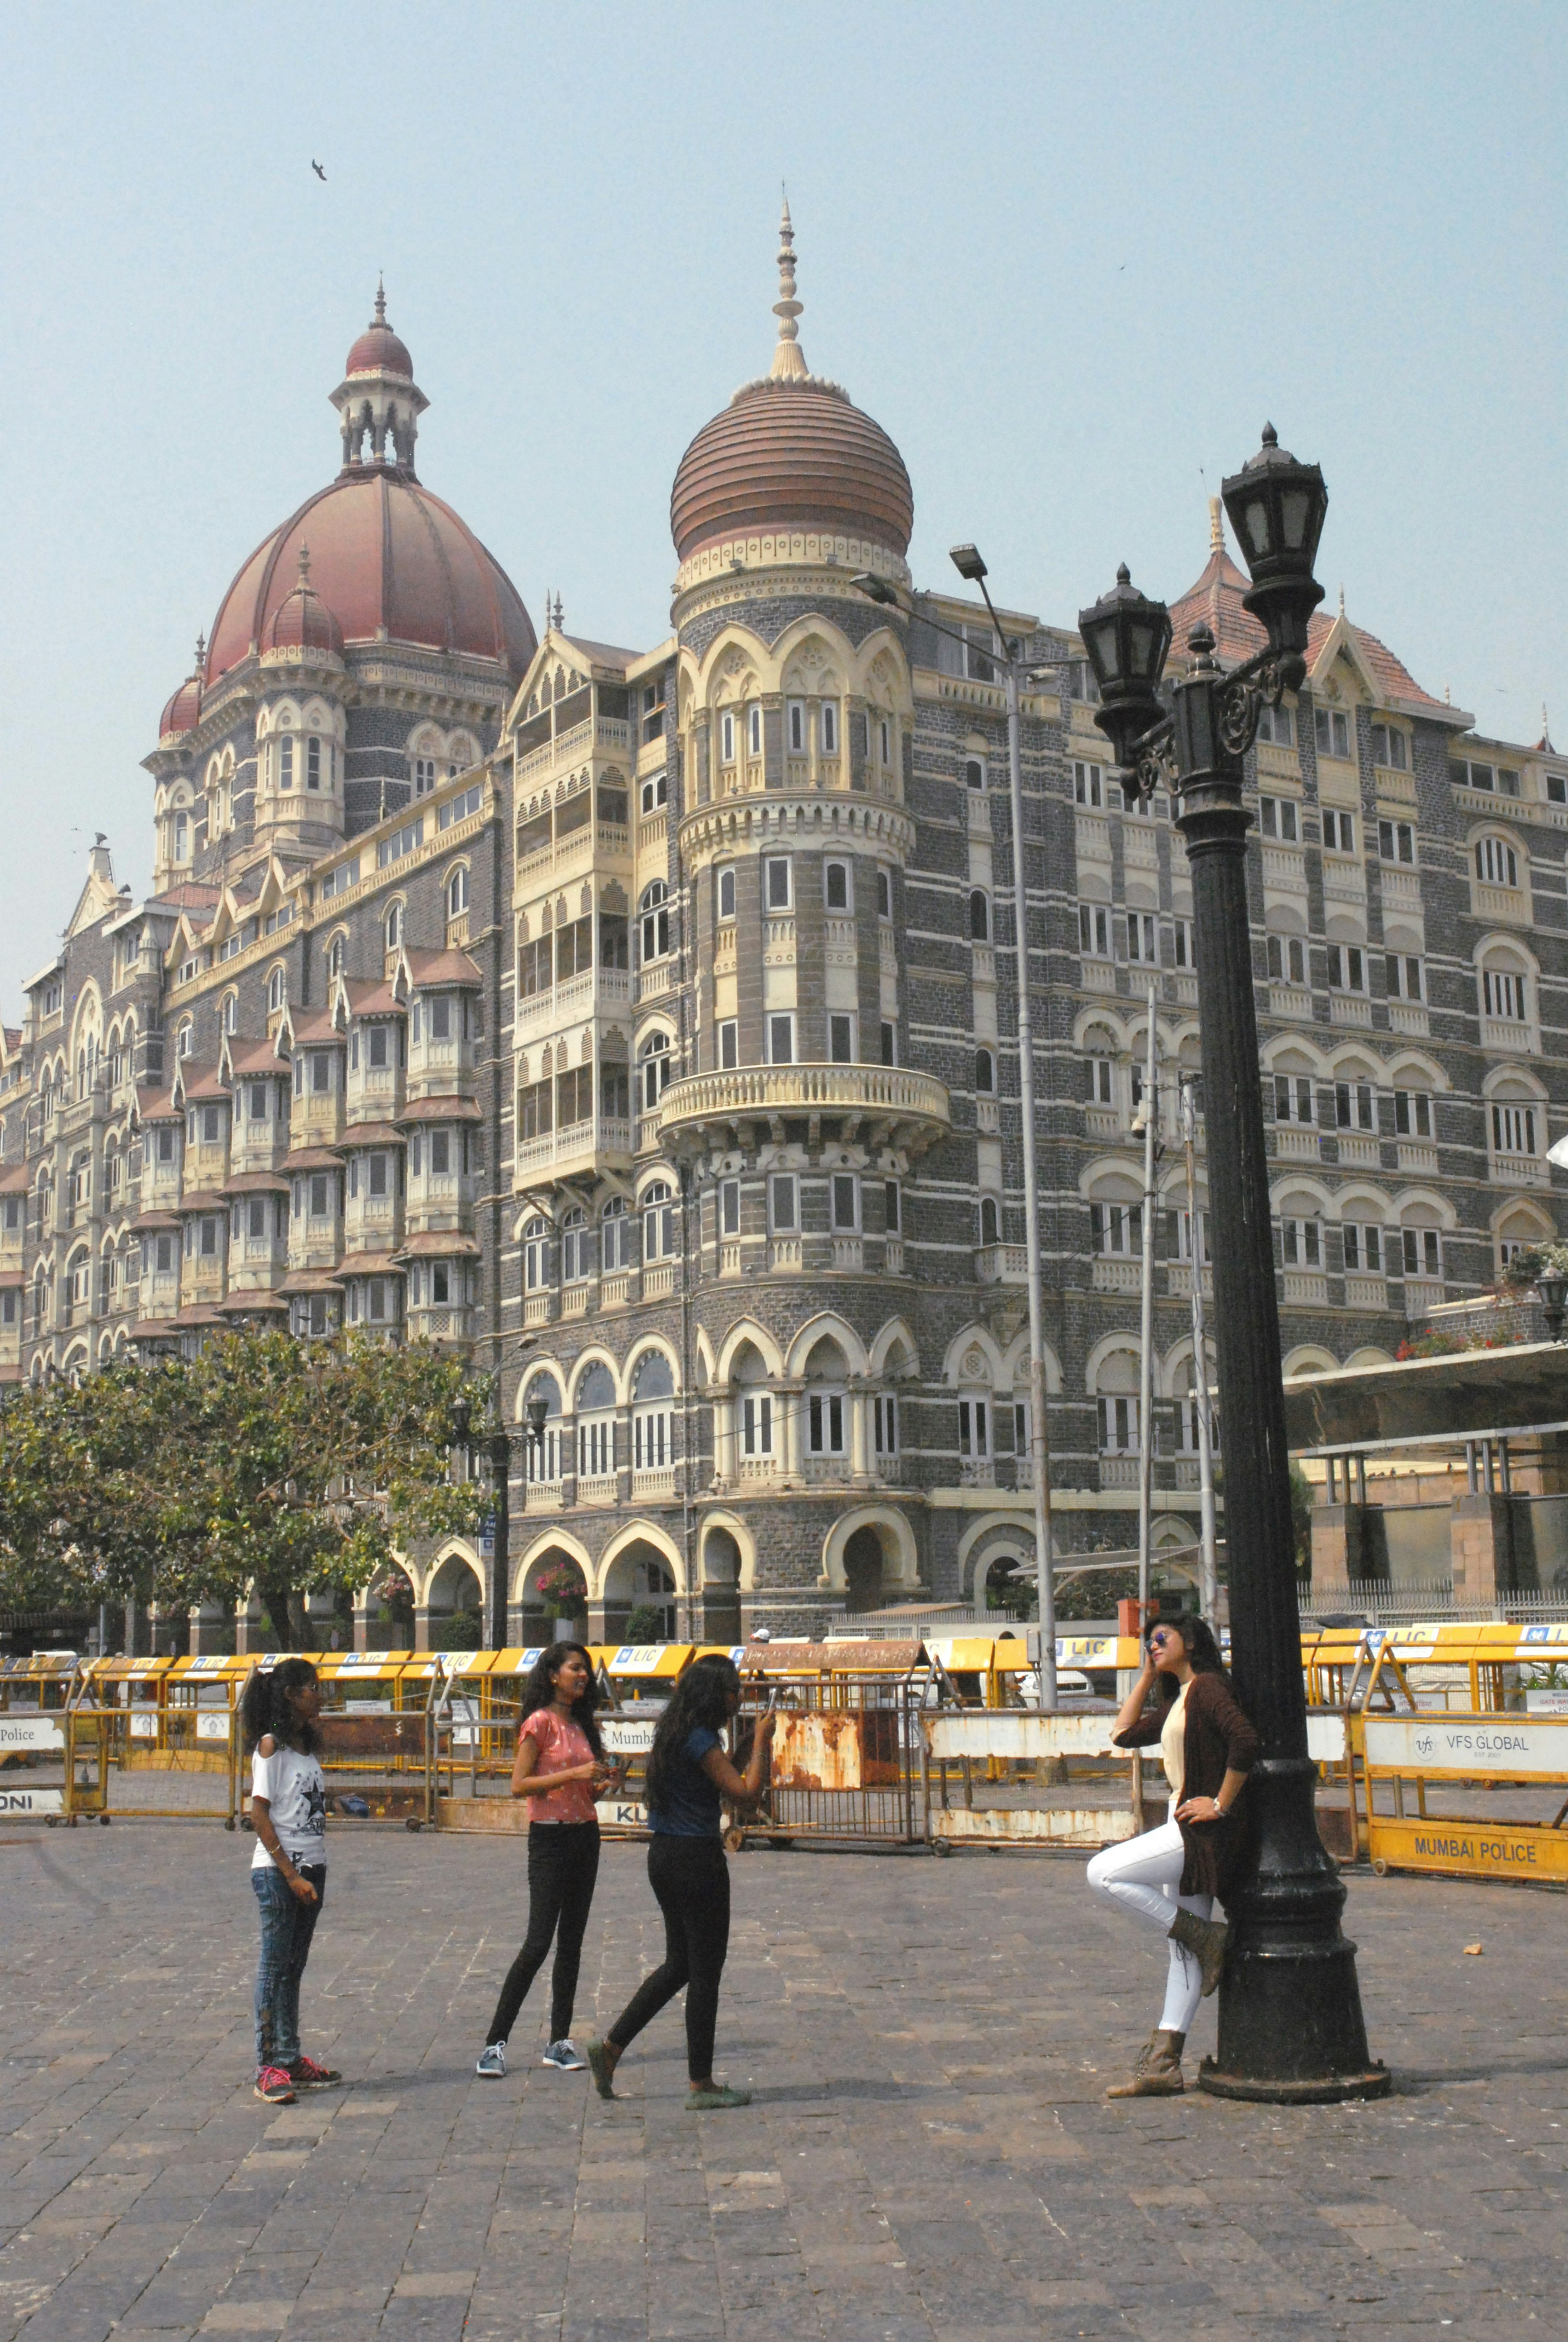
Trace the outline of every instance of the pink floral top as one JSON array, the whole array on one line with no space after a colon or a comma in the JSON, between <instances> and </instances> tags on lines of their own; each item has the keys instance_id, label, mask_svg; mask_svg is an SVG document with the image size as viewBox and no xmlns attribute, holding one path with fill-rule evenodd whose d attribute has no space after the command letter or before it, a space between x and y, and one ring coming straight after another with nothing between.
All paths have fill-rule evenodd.
<instances>
[{"instance_id":1,"label":"pink floral top","mask_svg":"<svg viewBox=\"0 0 1568 2342\"><path fill-rule=\"evenodd\" d=\"M536 1741L539 1752L534 1770L538 1775L549 1775L593 1761L593 1751L580 1726L574 1720L564 1719L553 1706L536 1710L522 1724L522 1735ZM527 1800L531 1823L586 1823L596 1818L592 1782L578 1780Z\"/></svg>"}]
</instances>

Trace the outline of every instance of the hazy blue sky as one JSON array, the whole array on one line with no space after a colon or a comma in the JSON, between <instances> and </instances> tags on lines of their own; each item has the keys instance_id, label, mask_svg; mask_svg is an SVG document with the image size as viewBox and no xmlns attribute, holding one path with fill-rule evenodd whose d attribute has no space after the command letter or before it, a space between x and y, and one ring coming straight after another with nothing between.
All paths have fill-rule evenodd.
<instances>
[{"instance_id":1,"label":"hazy blue sky","mask_svg":"<svg viewBox=\"0 0 1568 2342\"><path fill-rule=\"evenodd\" d=\"M947 582L950 542L977 539L1002 598L1065 622L1128 561L1146 589L1174 597L1206 555L1205 491L1253 448L1265 415L1331 484L1321 575L1419 676L1504 735L1534 740L1543 699L1568 746L1564 487L1565 18L1560 6L1157 7L708 5L84 6L12 3L0 13L0 545L1 1002L8 1017L71 910L93 830L108 832L118 875L141 891L150 876L148 753L160 711L243 558L338 462L331 390L385 267L390 308L433 405L420 432L420 473L492 546L539 620L545 586L560 589L569 628L647 646L668 623L668 485L687 439L770 356L779 182L787 177L797 235L804 350L894 435L914 482L916 579Z\"/></svg>"}]
</instances>

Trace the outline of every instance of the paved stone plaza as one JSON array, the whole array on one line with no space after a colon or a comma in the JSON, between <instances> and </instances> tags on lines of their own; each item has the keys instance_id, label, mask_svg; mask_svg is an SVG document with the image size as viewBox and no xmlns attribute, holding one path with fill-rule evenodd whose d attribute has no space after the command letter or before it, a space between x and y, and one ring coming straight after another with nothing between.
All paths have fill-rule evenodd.
<instances>
[{"instance_id":1,"label":"paved stone plaza","mask_svg":"<svg viewBox=\"0 0 1568 2342\"><path fill-rule=\"evenodd\" d=\"M1201 2097L1106 2106L1101 2096L1156 2017L1163 1952L1088 1903L1077 1860L1040 1855L910 1858L751 1851L735 1862L736 1927L720 2024L719 2069L757 2091L747 2112L687 2116L679 2012L663 2017L622 2067L623 2104L535 2065L543 1978L514 2038L514 2077L480 2084L472 2062L524 1915L523 1845L335 1829L330 1893L304 1997L305 2047L344 2067L348 2086L275 2111L252 2097L249 2004L256 1928L245 1838L205 1825L124 1823L70 1833L9 1827L0 1843L3 2044L0 2337L88 2342L108 2336L568 2337L573 2342L830 2337L843 2342L1013 2342L1013 2337L1373 2336L1568 2337L1568 2104L1563 1903L1553 1894L1414 1880L1356 1881L1352 1904L1370 2033L1397 2077L1386 2104L1278 2113ZM640 1847L607 1847L586 1953L578 2037L614 2014L657 1940ZM1207 2007L1193 2047L1213 2045Z\"/></svg>"}]
</instances>

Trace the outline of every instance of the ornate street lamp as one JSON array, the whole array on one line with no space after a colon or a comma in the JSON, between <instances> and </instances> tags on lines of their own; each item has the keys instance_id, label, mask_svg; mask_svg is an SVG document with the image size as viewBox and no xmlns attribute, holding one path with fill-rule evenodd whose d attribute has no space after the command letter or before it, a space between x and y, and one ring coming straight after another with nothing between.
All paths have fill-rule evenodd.
<instances>
[{"instance_id":1,"label":"ornate street lamp","mask_svg":"<svg viewBox=\"0 0 1568 2342\"><path fill-rule=\"evenodd\" d=\"M1568 1313L1568 1276L1560 1271L1547 1271L1536 1278L1536 1286L1542 1301L1548 1339L1555 1344L1563 1340L1565 1316Z\"/></svg>"},{"instance_id":2,"label":"ornate street lamp","mask_svg":"<svg viewBox=\"0 0 1568 2342\"><path fill-rule=\"evenodd\" d=\"M1164 606L1134 592L1124 567L1113 592L1080 616L1080 628L1103 699L1097 716L1129 781L1146 796L1158 782L1174 792L1191 870L1208 1155L1220 1411L1224 1428L1232 1661L1239 1696L1260 1732L1263 1749L1241 1809L1248 1841L1243 1884L1228 1905L1233 1939L1220 1994L1218 2057L1203 2067L1200 2086L1222 2096L1288 2102L1383 2095L1391 2078L1369 2056L1352 1945L1340 1929L1345 1890L1315 1827L1315 1765L1308 1754L1268 1170L1263 1116L1247 889L1243 758L1255 738L1260 711L1304 681L1307 618L1323 594L1312 573L1327 497L1320 472L1281 452L1271 426L1260 453L1223 491L1253 585L1244 600L1269 634L1266 649L1228 676L1216 665L1213 633L1201 622L1188 636L1189 670L1174 685L1172 715L1162 715L1156 693L1172 630Z\"/></svg>"}]
</instances>

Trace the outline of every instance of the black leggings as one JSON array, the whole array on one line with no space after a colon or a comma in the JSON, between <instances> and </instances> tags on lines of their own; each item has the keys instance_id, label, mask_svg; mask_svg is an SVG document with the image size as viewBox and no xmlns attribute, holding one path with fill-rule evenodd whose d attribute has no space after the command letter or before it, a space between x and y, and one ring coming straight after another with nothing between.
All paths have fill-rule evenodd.
<instances>
[{"instance_id":1,"label":"black leggings","mask_svg":"<svg viewBox=\"0 0 1568 2342\"><path fill-rule=\"evenodd\" d=\"M488 2046L506 2039L525 1996L560 1928L552 1975L551 2041L565 2038L570 2033L584 1937L594 1892L600 1849L599 1826L594 1822L533 1824L528 1836L529 1918L526 1937L505 1978L486 2041Z\"/></svg>"},{"instance_id":2,"label":"black leggings","mask_svg":"<svg viewBox=\"0 0 1568 2342\"><path fill-rule=\"evenodd\" d=\"M685 2010L689 2077L694 2084L711 2076L720 1982L727 1952L730 1918L729 1867L719 1837L693 1837L654 1834L648 1851L648 1878L665 1921L666 1945L664 1963L645 1978L605 2038L622 2051L684 1986L688 1989Z\"/></svg>"}]
</instances>

